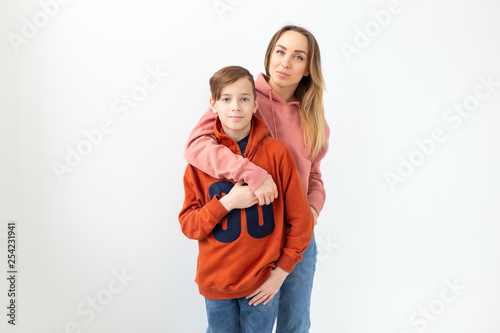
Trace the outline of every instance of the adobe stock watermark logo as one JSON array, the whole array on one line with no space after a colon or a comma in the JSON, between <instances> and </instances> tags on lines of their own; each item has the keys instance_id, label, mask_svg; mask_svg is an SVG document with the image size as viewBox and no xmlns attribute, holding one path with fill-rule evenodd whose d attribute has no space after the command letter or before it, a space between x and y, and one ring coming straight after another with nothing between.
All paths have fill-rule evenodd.
<instances>
[{"instance_id":1,"label":"adobe stock watermark logo","mask_svg":"<svg viewBox=\"0 0 500 333\"><path fill-rule=\"evenodd\" d=\"M227 12L231 12L243 2L243 0L216 0L212 2L212 5L215 11L221 20L223 21L225 20L225 16Z\"/></svg>"},{"instance_id":2,"label":"adobe stock watermark logo","mask_svg":"<svg viewBox=\"0 0 500 333\"><path fill-rule=\"evenodd\" d=\"M451 304L457 301L457 300L468 287L459 283L458 278L455 278L452 283L448 280L444 280L444 286L439 295L439 296L429 301L429 303L420 307L409 316L408 321L409 325L418 333L422 333L426 331L430 324L434 323L440 316L442 316ZM402 331L399 333L411 333L407 331Z\"/></svg>"},{"instance_id":3,"label":"adobe stock watermark logo","mask_svg":"<svg viewBox=\"0 0 500 333\"><path fill-rule=\"evenodd\" d=\"M20 45L25 44L37 36L40 30L47 26L48 23L60 12L61 6L70 2L70 0L40 0L39 2L40 9L32 15L31 20L25 17L21 18L23 23L20 30L20 34L13 32L8 32L7 37L15 53L19 53L19 49Z\"/></svg>"},{"instance_id":4,"label":"adobe stock watermark logo","mask_svg":"<svg viewBox=\"0 0 500 333\"><path fill-rule=\"evenodd\" d=\"M115 296L123 292L126 286L128 286L129 282L135 279L135 277L126 273L124 268L122 268L121 272L114 270L111 272L113 276L108 282L106 287L101 289L93 296L87 297L86 300L79 303L76 309L76 313L78 316L83 318L85 323L88 324L95 320L98 314L104 311L110 304L114 300ZM85 331L81 328L82 324L78 324L76 321L69 321L64 325L64 329L57 333L81 333Z\"/></svg>"},{"instance_id":5,"label":"adobe stock watermark logo","mask_svg":"<svg viewBox=\"0 0 500 333\"><path fill-rule=\"evenodd\" d=\"M54 172L59 181L62 182L64 175L70 173L82 163L84 159L90 155L96 147L100 146L104 141L105 137L113 132L116 128L115 122L108 117L104 117L99 121L97 126L91 129L81 131L83 138L73 146L67 145L65 158L63 162L53 161L51 165ZM147 73L143 78L140 84L135 85L129 92L122 94L112 102L111 111L118 115L119 119L124 120L130 115L130 111L138 108L141 102L145 100L151 92L158 88L160 85L169 74L156 65L155 70L149 66L145 69Z\"/></svg>"},{"instance_id":6,"label":"adobe stock watermark logo","mask_svg":"<svg viewBox=\"0 0 500 333\"><path fill-rule=\"evenodd\" d=\"M318 252L317 261L320 262L324 262L326 261L333 255L334 251L340 247L340 243L334 242L332 239L331 235L327 235L326 239L320 236L315 236Z\"/></svg>"},{"instance_id":7,"label":"adobe stock watermark logo","mask_svg":"<svg viewBox=\"0 0 500 333\"><path fill-rule=\"evenodd\" d=\"M377 38L382 32L390 26L395 16L403 12L404 8L400 0L390 0L384 9L376 10L372 10L370 13L370 18L362 27L356 26L354 29L354 36L351 42L342 42L339 46L342 53L348 64L352 63L354 55L358 55L371 44L373 40Z\"/></svg>"},{"instance_id":8,"label":"adobe stock watermark logo","mask_svg":"<svg viewBox=\"0 0 500 333\"><path fill-rule=\"evenodd\" d=\"M442 127L436 127L431 132L429 137L414 141L416 147L405 157L401 155L398 156L399 164L394 171L385 172L384 176L387 183L392 192L395 192L398 184L402 183L415 172L417 167L421 166L436 151L437 147L448 139L447 131ZM486 78L481 76L477 79L480 83L475 88L474 93L464 98L461 103L455 103L452 108L448 108L443 115L443 121L450 126L452 130L456 130L460 128L464 120L469 118L479 107L481 103L488 99L496 90L500 85L500 81L494 81L492 73Z\"/></svg>"}]
</instances>

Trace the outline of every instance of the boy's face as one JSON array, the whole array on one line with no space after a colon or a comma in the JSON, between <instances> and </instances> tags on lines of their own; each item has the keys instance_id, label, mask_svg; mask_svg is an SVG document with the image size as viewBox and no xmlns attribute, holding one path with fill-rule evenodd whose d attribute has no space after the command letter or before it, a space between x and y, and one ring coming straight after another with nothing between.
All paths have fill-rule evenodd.
<instances>
[{"instance_id":1,"label":"boy's face","mask_svg":"<svg viewBox=\"0 0 500 333\"><path fill-rule=\"evenodd\" d=\"M240 140L247 136L250 132L252 115L256 112L258 103L254 96L252 85L248 78L241 78L235 82L226 86L222 89L220 98L217 100L210 99L210 103L212 111L217 114L221 122L225 134L226 134L236 141Z\"/></svg>"}]
</instances>

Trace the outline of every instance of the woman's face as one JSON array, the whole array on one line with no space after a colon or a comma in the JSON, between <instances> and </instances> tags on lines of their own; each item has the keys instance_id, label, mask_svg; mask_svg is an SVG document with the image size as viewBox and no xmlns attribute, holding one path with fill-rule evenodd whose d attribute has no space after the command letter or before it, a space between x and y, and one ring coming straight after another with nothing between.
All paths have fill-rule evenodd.
<instances>
[{"instance_id":1,"label":"woman's face","mask_svg":"<svg viewBox=\"0 0 500 333\"><path fill-rule=\"evenodd\" d=\"M308 41L306 37L300 33L293 31L287 31L277 41L271 56L269 63L270 84L273 89L279 93L284 90L294 92L303 76L309 75L308 68Z\"/></svg>"}]
</instances>

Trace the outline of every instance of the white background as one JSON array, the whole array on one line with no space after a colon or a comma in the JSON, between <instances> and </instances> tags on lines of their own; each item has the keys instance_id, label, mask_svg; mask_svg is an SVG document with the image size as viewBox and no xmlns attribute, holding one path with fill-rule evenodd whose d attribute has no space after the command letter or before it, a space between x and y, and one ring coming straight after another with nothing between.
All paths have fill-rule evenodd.
<instances>
[{"instance_id":1,"label":"white background","mask_svg":"<svg viewBox=\"0 0 500 333\"><path fill-rule=\"evenodd\" d=\"M390 1L219 1L232 9L217 13L214 1L123 1L71 0L44 23L40 2L32 0L1 3L0 152L0 331L5 332L48 333L71 332L204 332L206 325L204 303L193 280L196 267L197 244L182 235L177 219L183 200L182 176L186 165L182 153L188 134L208 105L209 91L208 78L222 66L244 65L256 76L263 68L265 50L273 33L286 23L300 24L314 33L320 45L327 91L324 98L327 120L331 129L330 150L322 165L328 199L316 229L319 252L313 295L311 332L370 333L436 332L457 333L500 333L500 264L500 180L499 127L500 87L496 87L457 127L444 118L448 109L474 95L482 76L500 82L500 3L486 0L402 0L385 27L376 24L372 13L388 7ZM7 221L18 221L17 326L7 325ZM86 138L83 132L97 128L105 117L113 123L113 130L60 181L53 168L54 162L65 164L68 147L75 150ZM126 116L112 111L114 102L140 86L148 68L170 73ZM421 162L391 190L385 174L397 174L401 161L412 156ZM34 35L15 47L9 40L13 33L21 37L24 24L38 14L41 26ZM424 156L414 140L428 140L439 127L447 138ZM359 29L373 28L368 43L346 58L340 46L360 44ZM132 279L121 285L112 272L124 272ZM90 310L92 299L97 299L99 311ZM448 284L459 284L461 289L452 291Z\"/></svg>"}]
</instances>

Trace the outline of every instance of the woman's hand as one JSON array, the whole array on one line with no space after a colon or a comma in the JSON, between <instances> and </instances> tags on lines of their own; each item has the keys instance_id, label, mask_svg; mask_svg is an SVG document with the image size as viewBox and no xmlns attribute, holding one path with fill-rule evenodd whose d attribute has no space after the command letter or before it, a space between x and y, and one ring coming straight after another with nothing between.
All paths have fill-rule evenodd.
<instances>
[{"instance_id":1,"label":"woman's hand","mask_svg":"<svg viewBox=\"0 0 500 333\"><path fill-rule=\"evenodd\" d=\"M314 217L314 225L317 225L317 220L319 216L319 215L315 208L311 205L310 206L310 207Z\"/></svg>"},{"instance_id":2,"label":"woman's hand","mask_svg":"<svg viewBox=\"0 0 500 333\"><path fill-rule=\"evenodd\" d=\"M267 205L273 202L278 196L277 186L276 185L271 175L268 174L265 179L263 183L254 191L255 196L258 198L258 202L260 206L264 205L265 204Z\"/></svg>"},{"instance_id":3,"label":"woman's hand","mask_svg":"<svg viewBox=\"0 0 500 333\"><path fill-rule=\"evenodd\" d=\"M246 299L252 298L248 304L256 306L262 302L265 305L271 301L273 297L277 294L286 277L290 274L278 266L271 271L271 275L267 281L263 285L253 292L246 297Z\"/></svg>"}]
</instances>

